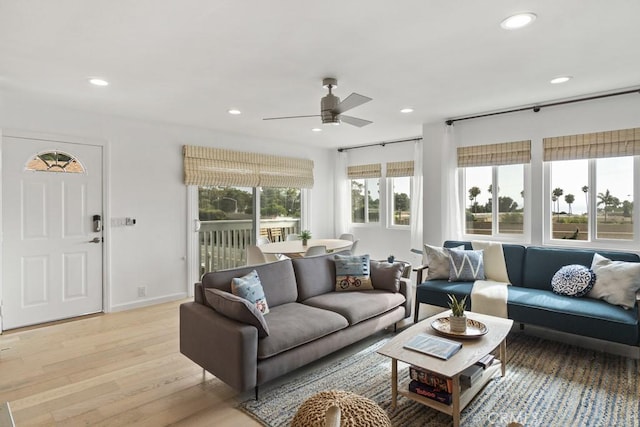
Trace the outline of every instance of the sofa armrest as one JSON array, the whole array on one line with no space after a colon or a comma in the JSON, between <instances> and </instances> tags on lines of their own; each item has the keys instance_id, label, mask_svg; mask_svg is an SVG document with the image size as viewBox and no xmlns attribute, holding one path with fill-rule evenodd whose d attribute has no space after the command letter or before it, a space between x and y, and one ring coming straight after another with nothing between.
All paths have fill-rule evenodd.
<instances>
[{"instance_id":1,"label":"sofa armrest","mask_svg":"<svg viewBox=\"0 0 640 427\"><path fill-rule=\"evenodd\" d=\"M195 302L188 302L180 305L180 352L227 384L240 391L249 390L257 385L257 364L258 330L253 326L238 322L221 315L211 308Z\"/></svg>"},{"instance_id":2,"label":"sofa armrest","mask_svg":"<svg viewBox=\"0 0 640 427\"><path fill-rule=\"evenodd\" d=\"M413 271L416 272L416 286L422 283L423 279L423 271L427 269L428 269L428 265L420 265L413 268Z\"/></svg>"},{"instance_id":3,"label":"sofa armrest","mask_svg":"<svg viewBox=\"0 0 640 427\"><path fill-rule=\"evenodd\" d=\"M405 318L411 316L412 294L411 290L412 288L410 279L404 278L400 278L400 293L405 296L405 301L404 305L405 309Z\"/></svg>"}]
</instances>

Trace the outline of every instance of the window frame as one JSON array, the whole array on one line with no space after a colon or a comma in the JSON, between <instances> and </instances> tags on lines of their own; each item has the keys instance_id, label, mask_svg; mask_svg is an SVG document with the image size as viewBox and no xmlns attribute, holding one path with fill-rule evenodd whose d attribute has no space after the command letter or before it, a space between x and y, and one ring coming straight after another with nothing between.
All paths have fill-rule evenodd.
<instances>
[{"instance_id":1,"label":"window frame","mask_svg":"<svg viewBox=\"0 0 640 427\"><path fill-rule=\"evenodd\" d=\"M634 207L634 211L631 217L633 222L633 239L628 240L618 239L607 239L597 238L597 218L591 215L597 215L597 191L588 191L588 211L589 215L588 240L576 240L552 239L551 186L551 170L553 161L543 162L543 231L543 245L567 247L574 247L597 248L618 250L622 249L636 251L640 243L640 212ZM588 185L590 189L597 189L597 158L589 158L588 163ZM636 178L640 178L640 156L633 156L633 183L637 183ZM633 194L633 200L634 206L640 195L640 185L634 185Z\"/></svg>"},{"instance_id":2,"label":"window frame","mask_svg":"<svg viewBox=\"0 0 640 427\"><path fill-rule=\"evenodd\" d=\"M532 208L531 210L531 163L523 163L523 181L524 199L523 222L523 234L503 233L498 233L498 204L492 201L492 226L490 235L476 234L466 233L466 208L467 196L466 169L469 167L458 167L458 183L460 218L461 221L460 226L462 240L487 240L507 242L515 242L527 244L531 242ZM491 182L492 188L498 188L498 168L505 165L491 165Z\"/></svg>"},{"instance_id":3,"label":"window frame","mask_svg":"<svg viewBox=\"0 0 640 427\"><path fill-rule=\"evenodd\" d=\"M387 201L385 196L386 192L385 183L385 178L381 177L376 178L348 178L350 191L349 193L350 197L349 212L349 222L352 227L370 227L370 228L382 226L386 220L385 216L386 208L379 209L379 220L376 222L369 221L368 181L378 179L379 195L379 206L384 207ZM354 180L364 180L364 222L353 222L353 199L351 190Z\"/></svg>"}]
</instances>

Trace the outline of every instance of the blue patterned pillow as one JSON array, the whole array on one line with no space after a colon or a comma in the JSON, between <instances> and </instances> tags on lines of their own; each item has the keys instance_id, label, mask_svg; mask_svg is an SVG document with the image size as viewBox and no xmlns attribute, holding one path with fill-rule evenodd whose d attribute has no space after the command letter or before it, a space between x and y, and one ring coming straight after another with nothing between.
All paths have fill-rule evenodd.
<instances>
[{"instance_id":1,"label":"blue patterned pillow","mask_svg":"<svg viewBox=\"0 0 640 427\"><path fill-rule=\"evenodd\" d=\"M367 290L374 290L370 277L370 259L369 255L350 256L340 255L335 255L336 279L336 291Z\"/></svg>"},{"instance_id":2,"label":"blue patterned pillow","mask_svg":"<svg viewBox=\"0 0 640 427\"><path fill-rule=\"evenodd\" d=\"M449 249L449 261L450 265L449 278L449 282L462 281L468 281L483 280L485 279L483 255L483 250L465 250Z\"/></svg>"},{"instance_id":3,"label":"blue patterned pillow","mask_svg":"<svg viewBox=\"0 0 640 427\"><path fill-rule=\"evenodd\" d=\"M590 269L582 265L566 265L559 269L554 275L551 282L553 292L560 295L579 297L586 295L594 286L596 279L594 272Z\"/></svg>"},{"instance_id":4,"label":"blue patterned pillow","mask_svg":"<svg viewBox=\"0 0 640 427\"><path fill-rule=\"evenodd\" d=\"M263 314L269 313L269 310L263 288L256 270L253 270L246 275L239 278L233 278L231 283L232 293L237 296L245 299L254 304L257 309Z\"/></svg>"}]
</instances>

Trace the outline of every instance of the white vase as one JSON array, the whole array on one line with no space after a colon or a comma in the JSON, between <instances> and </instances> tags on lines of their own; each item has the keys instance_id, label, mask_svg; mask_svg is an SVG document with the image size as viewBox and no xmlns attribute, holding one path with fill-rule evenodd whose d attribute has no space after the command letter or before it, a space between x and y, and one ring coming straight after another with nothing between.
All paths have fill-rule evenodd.
<instances>
[{"instance_id":1,"label":"white vase","mask_svg":"<svg viewBox=\"0 0 640 427\"><path fill-rule=\"evenodd\" d=\"M452 332L461 333L465 333L467 324L467 320L466 316L456 316L450 315L449 317L450 327L450 331Z\"/></svg>"}]
</instances>

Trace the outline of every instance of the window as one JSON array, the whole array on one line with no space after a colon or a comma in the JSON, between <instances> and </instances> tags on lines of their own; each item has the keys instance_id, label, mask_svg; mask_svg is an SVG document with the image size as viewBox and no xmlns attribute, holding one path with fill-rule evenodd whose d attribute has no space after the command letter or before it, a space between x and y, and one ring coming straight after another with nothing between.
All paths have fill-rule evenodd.
<instances>
[{"instance_id":1,"label":"window","mask_svg":"<svg viewBox=\"0 0 640 427\"><path fill-rule=\"evenodd\" d=\"M459 147L458 152L458 166L464 166L461 170L464 193L462 200L463 211L465 215L464 224L464 233L470 235L485 235L489 236L502 235L512 235L521 236L525 234L525 164L530 161L530 141L519 141L506 143L468 147Z\"/></svg>"},{"instance_id":2,"label":"window","mask_svg":"<svg viewBox=\"0 0 640 427\"><path fill-rule=\"evenodd\" d=\"M347 175L351 183L351 222L360 224L365 223L379 223L380 219L380 181L382 165L378 163L376 164L371 164L351 166L347 167Z\"/></svg>"},{"instance_id":3,"label":"window","mask_svg":"<svg viewBox=\"0 0 640 427\"><path fill-rule=\"evenodd\" d=\"M351 180L351 219L352 223L379 223L380 193L380 182L379 178L369 178L367 179L355 179Z\"/></svg>"},{"instance_id":4,"label":"window","mask_svg":"<svg viewBox=\"0 0 640 427\"><path fill-rule=\"evenodd\" d=\"M544 160L548 163L545 169L549 175L547 191L548 215L545 234L552 240L591 241L602 242L605 247L611 241L616 247L623 245L625 241L632 243L637 241L636 221L633 209L635 188L633 184L639 174L638 170L640 150L640 128L586 134L544 138Z\"/></svg>"},{"instance_id":5,"label":"window","mask_svg":"<svg viewBox=\"0 0 640 427\"><path fill-rule=\"evenodd\" d=\"M397 226L409 226L411 217L411 178L407 176L408 177L401 177L389 178L389 186L391 190L391 203L392 209L391 220L391 224Z\"/></svg>"},{"instance_id":6,"label":"window","mask_svg":"<svg viewBox=\"0 0 640 427\"><path fill-rule=\"evenodd\" d=\"M29 171L45 172L80 173L84 173L85 169L73 155L58 151L52 151L39 153L28 162L25 169Z\"/></svg>"}]
</instances>

